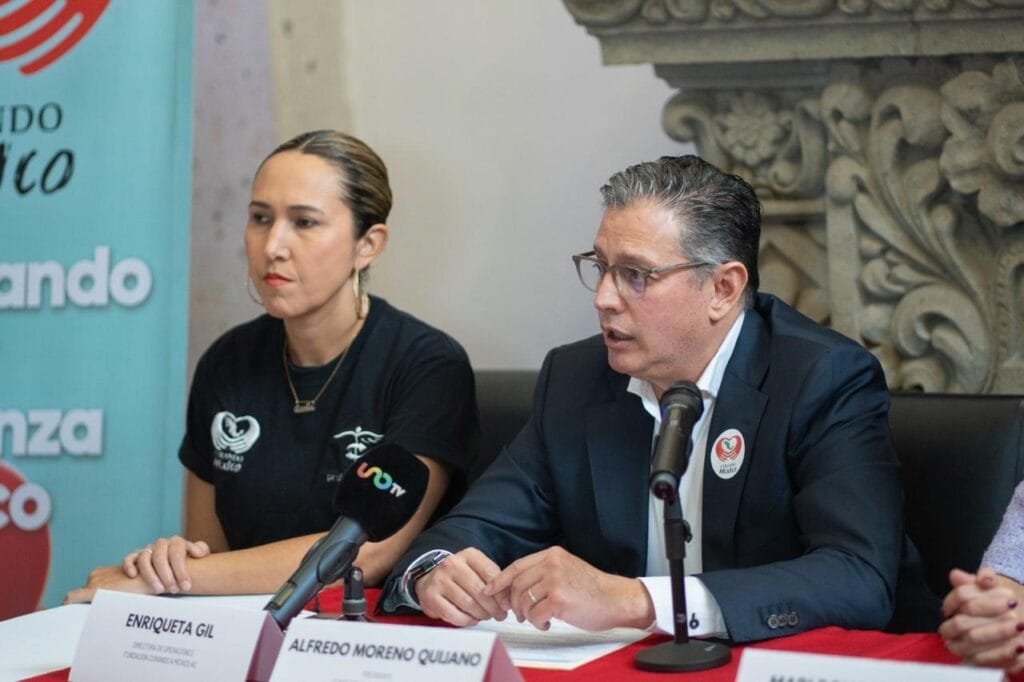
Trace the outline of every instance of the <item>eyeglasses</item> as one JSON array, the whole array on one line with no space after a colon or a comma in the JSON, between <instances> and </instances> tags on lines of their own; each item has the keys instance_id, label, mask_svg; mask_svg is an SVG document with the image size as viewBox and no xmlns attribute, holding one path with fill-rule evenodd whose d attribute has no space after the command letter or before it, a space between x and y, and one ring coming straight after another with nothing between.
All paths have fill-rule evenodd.
<instances>
[{"instance_id":1,"label":"eyeglasses","mask_svg":"<svg viewBox=\"0 0 1024 682\"><path fill-rule=\"evenodd\" d=\"M587 289L596 292L606 273L610 272L617 290L623 297L634 300L643 297L649 279L658 279L658 275L668 272L680 271L705 266L718 265L715 263L706 261L683 263L652 268L619 264L608 264L597 258L594 250L572 256L580 281Z\"/></svg>"}]
</instances>

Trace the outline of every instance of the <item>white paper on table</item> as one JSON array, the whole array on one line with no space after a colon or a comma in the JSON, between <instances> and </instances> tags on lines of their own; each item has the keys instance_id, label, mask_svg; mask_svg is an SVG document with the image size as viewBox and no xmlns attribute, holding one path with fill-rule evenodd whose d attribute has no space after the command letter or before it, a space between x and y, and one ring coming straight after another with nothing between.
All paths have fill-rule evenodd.
<instances>
[{"instance_id":1,"label":"white paper on table","mask_svg":"<svg viewBox=\"0 0 1024 682\"><path fill-rule=\"evenodd\" d=\"M88 604L73 604L27 614L0 622L0 681L18 680L69 667L74 656L78 640L88 612Z\"/></svg>"},{"instance_id":2,"label":"white paper on table","mask_svg":"<svg viewBox=\"0 0 1024 682\"><path fill-rule=\"evenodd\" d=\"M472 628L495 632L505 646L515 666L564 670L571 670L626 646L649 635L647 631L630 628L619 628L598 632L586 631L556 619L552 619L550 629L546 631L537 630L528 622L518 623L510 613L505 621L490 620L482 622Z\"/></svg>"},{"instance_id":3,"label":"white paper on table","mask_svg":"<svg viewBox=\"0 0 1024 682\"><path fill-rule=\"evenodd\" d=\"M860 657L747 648L742 653L735 682L766 682L772 680L839 680L885 682L1000 682L1005 679L1001 670L968 666L866 658Z\"/></svg>"}]
</instances>

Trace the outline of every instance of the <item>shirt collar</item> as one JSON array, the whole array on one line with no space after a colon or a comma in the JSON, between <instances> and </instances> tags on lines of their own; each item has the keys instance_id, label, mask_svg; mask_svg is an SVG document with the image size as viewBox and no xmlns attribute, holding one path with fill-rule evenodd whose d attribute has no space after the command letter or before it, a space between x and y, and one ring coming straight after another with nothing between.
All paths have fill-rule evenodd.
<instances>
[{"instance_id":1,"label":"shirt collar","mask_svg":"<svg viewBox=\"0 0 1024 682\"><path fill-rule=\"evenodd\" d=\"M741 330L745 314L744 309L734 322L715 354L702 373L696 383L703 396L706 409L708 401L714 401L720 389L725 370L732 355ZM627 388L627 392L638 396L647 412L654 418L656 422L660 422L661 416L660 407L652 385L647 381L631 376Z\"/></svg>"}]
</instances>

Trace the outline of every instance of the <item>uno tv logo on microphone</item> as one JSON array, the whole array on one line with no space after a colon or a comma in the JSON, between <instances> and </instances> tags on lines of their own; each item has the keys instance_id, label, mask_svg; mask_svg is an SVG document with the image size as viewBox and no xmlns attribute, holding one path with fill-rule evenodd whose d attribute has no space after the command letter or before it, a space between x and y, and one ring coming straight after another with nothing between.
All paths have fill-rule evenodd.
<instances>
[{"instance_id":1,"label":"uno tv logo on microphone","mask_svg":"<svg viewBox=\"0 0 1024 682\"><path fill-rule=\"evenodd\" d=\"M392 496L399 497L405 494L406 490L394 482L392 476L376 466L368 466L365 462L361 462L356 470L356 474L361 478L368 478L373 477L373 485L377 488L383 491L389 491Z\"/></svg>"}]
</instances>

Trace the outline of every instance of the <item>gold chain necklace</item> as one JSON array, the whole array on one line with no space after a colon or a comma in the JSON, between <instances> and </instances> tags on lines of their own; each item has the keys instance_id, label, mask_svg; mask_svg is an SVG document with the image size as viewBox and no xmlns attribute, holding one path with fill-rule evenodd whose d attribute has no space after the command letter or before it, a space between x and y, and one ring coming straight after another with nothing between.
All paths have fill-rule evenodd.
<instances>
[{"instance_id":1,"label":"gold chain necklace","mask_svg":"<svg viewBox=\"0 0 1024 682\"><path fill-rule=\"evenodd\" d=\"M282 354L283 364L287 382L294 401L293 414L302 414L314 412L316 407L316 403L321 397L337 373L351 345L351 343L341 353L332 370L330 375L313 398L308 400L299 399L290 374L287 349L288 351L287 337L285 337Z\"/></svg>"}]
</instances>

